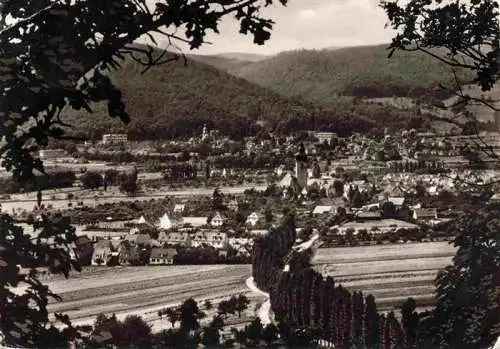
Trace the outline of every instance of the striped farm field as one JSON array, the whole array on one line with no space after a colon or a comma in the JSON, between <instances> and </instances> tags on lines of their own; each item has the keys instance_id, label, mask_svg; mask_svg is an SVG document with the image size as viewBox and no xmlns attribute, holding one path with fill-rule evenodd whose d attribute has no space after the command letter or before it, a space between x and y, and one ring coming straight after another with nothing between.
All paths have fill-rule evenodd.
<instances>
[{"instance_id":1,"label":"striped farm field","mask_svg":"<svg viewBox=\"0 0 500 349\"><path fill-rule=\"evenodd\" d=\"M53 278L46 281L52 290L61 295L62 302L52 302L49 306L50 311L67 313L75 323L90 324L99 313L116 314L119 318L131 314L141 315L155 327L167 325L165 321L158 318L157 311L166 306L178 304L190 297L202 302L209 298L215 305L222 299L227 298L234 294L245 293L252 301L246 316L251 316L257 303L264 301L263 296L250 291L244 282L251 274L251 265L195 265L189 266L174 265L168 266L122 267L93 267L71 275L69 279ZM421 307L432 306L433 281L438 271L450 263L456 249L444 241L428 243L318 249L313 261L314 267L325 275L332 275L336 281L351 290L358 290L375 295L380 310L391 309L400 305L403 300L410 296L415 298Z\"/></svg>"},{"instance_id":2,"label":"striped farm field","mask_svg":"<svg viewBox=\"0 0 500 349\"><path fill-rule=\"evenodd\" d=\"M414 297L422 308L433 304L434 280L439 270L450 264L456 249L447 242L431 242L424 243L368 246L318 249L313 260L314 268L326 276L332 276L336 282L351 290L362 291L366 294L372 294L376 298L379 309L390 309L399 306L407 297Z\"/></svg>"},{"instance_id":3,"label":"striped farm field","mask_svg":"<svg viewBox=\"0 0 500 349\"><path fill-rule=\"evenodd\" d=\"M107 268L76 273L67 280L59 279L47 282L50 288L62 297L62 302L54 302L49 305L50 311L66 313L76 324L85 324L92 323L96 316L100 313L110 314L115 313L119 317L123 317L129 314L136 314L157 320L156 314L158 310L166 306L179 304L190 296L200 302L206 299L215 300L227 298L234 294L249 293L245 281L251 273L251 265L206 265L174 266L158 266Z\"/></svg>"}]
</instances>

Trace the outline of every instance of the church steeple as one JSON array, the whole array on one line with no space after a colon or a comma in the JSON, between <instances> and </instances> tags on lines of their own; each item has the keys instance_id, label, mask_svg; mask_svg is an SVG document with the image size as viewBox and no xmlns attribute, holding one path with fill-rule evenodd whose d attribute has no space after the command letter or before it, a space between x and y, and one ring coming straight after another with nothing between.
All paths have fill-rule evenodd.
<instances>
[{"instance_id":1,"label":"church steeple","mask_svg":"<svg viewBox=\"0 0 500 349\"><path fill-rule=\"evenodd\" d=\"M207 138L208 134L206 125L205 123L203 128L201 140L203 141Z\"/></svg>"},{"instance_id":2,"label":"church steeple","mask_svg":"<svg viewBox=\"0 0 500 349\"><path fill-rule=\"evenodd\" d=\"M298 151L295 156L296 159L295 174L297 181L297 182L301 188L305 188L307 184L308 172L307 173L308 161L308 157L306 153L304 144L302 142L299 147Z\"/></svg>"},{"instance_id":3,"label":"church steeple","mask_svg":"<svg viewBox=\"0 0 500 349\"><path fill-rule=\"evenodd\" d=\"M306 153L304 143L301 143L298 148L298 151L295 155L297 161L307 162L308 161L308 157Z\"/></svg>"}]
</instances>

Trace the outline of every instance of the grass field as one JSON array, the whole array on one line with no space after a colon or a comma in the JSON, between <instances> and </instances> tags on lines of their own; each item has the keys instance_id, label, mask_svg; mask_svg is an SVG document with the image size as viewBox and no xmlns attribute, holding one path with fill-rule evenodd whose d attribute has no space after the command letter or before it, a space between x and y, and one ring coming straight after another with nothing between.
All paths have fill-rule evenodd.
<instances>
[{"instance_id":1,"label":"grass field","mask_svg":"<svg viewBox=\"0 0 500 349\"><path fill-rule=\"evenodd\" d=\"M252 301L248 310L242 317L230 320L236 323L243 323L252 317L256 306L264 300L263 296L250 291L245 284L245 280L251 275L251 265L215 265L175 266L93 268L72 275L68 280L58 278L47 281L52 290L61 295L63 302L53 302L49 305L50 311L65 312L76 324L91 324L99 313L116 314L120 319L129 314L140 314L157 329L168 326L167 321L157 316L157 311L164 307L177 304L190 297L202 302L208 298L214 304L234 294L245 293ZM403 300L410 296L414 297L422 308L432 305L433 282L438 270L450 263L454 248L445 242L411 244L319 249L313 260L316 269L326 275L332 275L337 282L352 290L362 290L365 294L372 293L376 298L380 310L387 310L399 306Z\"/></svg>"}]
</instances>

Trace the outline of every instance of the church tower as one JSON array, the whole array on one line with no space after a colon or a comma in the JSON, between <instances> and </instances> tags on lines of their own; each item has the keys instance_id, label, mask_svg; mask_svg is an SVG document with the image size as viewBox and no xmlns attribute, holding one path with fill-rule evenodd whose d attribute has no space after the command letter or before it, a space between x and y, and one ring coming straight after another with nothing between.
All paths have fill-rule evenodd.
<instances>
[{"instance_id":1,"label":"church tower","mask_svg":"<svg viewBox=\"0 0 500 349\"><path fill-rule=\"evenodd\" d=\"M208 136L208 134L206 124L205 124L203 128L201 139L203 142Z\"/></svg>"},{"instance_id":2,"label":"church tower","mask_svg":"<svg viewBox=\"0 0 500 349\"><path fill-rule=\"evenodd\" d=\"M295 172L295 176L297 180L297 182L300 187L301 188L305 188L307 184L308 173L307 169L308 161L308 157L305 151L305 147L303 143L301 143L300 147L299 145L299 150L295 157L296 159Z\"/></svg>"}]
</instances>

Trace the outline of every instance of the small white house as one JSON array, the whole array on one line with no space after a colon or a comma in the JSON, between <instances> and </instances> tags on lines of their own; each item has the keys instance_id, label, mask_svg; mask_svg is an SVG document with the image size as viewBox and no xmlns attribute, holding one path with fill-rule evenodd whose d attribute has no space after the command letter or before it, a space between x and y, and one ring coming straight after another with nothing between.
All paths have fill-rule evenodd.
<instances>
[{"instance_id":1,"label":"small white house","mask_svg":"<svg viewBox=\"0 0 500 349\"><path fill-rule=\"evenodd\" d=\"M257 212L253 212L248 216L246 220L246 224L248 224L252 226L255 226L259 220L260 218Z\"/></svg>"},{"instance_id":2,"label":"small white house","mask_svg":"<svg viewBox=\"0 0 500 349\"><path fill-rule=\"evenodd\" d=\"M112 249L112 244L110 240L101 240L95 244L94 249L91 260L91 265L106 265L109 261L111 259L113 250Z\"/></svg>"},{"instance_id":3,"label":"small white house","mask_svg":"<svg viewBox=\"0 0 500 349\"><path fill-rule=\"evenodd\" d=\"M174 213L178 213L182 214L183 213L185 209L185 205L183 204L176 204L173 211Z\"/></svg>"},{"instance_id":4,"label":"small white house","mask_svg":"<svg viewBox=\"0 0 500 349\"><path fill-rule=\"evenodd\" d=\"M492 204L500 203L500 193L496 193L490 198L489 203Z\"/></svg>"},{"instance_id":5,"label":"small white house","mask_svg":"<svg viewBox=\"0 0 500 349\"><path fill-rule=\"evenodd\" d=\"M418 208L413 210L413 219L419 221L424 221L422 222L438 219L437 210L438 209L432 208Z\"/></svg>"},{"instance_id":6,"label":"small white house","mask_svg":"<svg viewBox=\"0 0 500 349\"><path fill-rule=\"evenodd\" d=\"M327 213L333 212L333 208L331 205L327 205L323 206L319 205L315 207L312 212L313 215L319 215Z\"/></svg>"},{"instance_id":7,"label":"small white house","mask_svg":"<svg viewBox=\"0 0 500 349\"><path fill-rule=\"evenodd\" d=\"M213 226L222 226L224 223L224 219L219 212L216 212L212 219L210 221L210 225Z\"/></svg>"},{"instance_id":8,"label":"small white house","mask_svg":"<svg viewBox=\"0 0 500 349\"><path fill-rule=\"evenodd\" d=\"M395 207L398 208L402 207L405 202L405 198L403 197L388 197L388 201L394 204Z\"/></svg>"}]
</instances>

